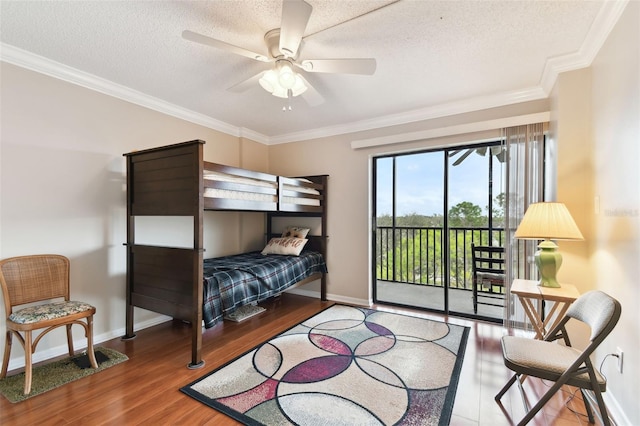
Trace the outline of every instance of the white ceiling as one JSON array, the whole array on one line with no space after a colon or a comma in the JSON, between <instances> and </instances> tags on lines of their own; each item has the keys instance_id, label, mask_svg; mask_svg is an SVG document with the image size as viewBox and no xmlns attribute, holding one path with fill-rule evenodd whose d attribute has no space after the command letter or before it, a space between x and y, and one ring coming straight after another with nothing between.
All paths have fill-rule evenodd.
<instances>
[{"instance_id":1,"label":"white ceiling","mask_svg":"<svg viewBox=\"0 0 640 426\"><path fill-rule=\"evenodd\" d=\"M548 1L306 0L313 6L300 59L376 57L377 69L373 76L325 74L304 74L326 101L311 108L301 96L293 99L291 112L280 110L286 101L268 94L258 84L239 94L226 89L270 66L250 59L183 39L180 34L186 29L257 52L267 52L262 36L269 30L280 26L282 0L150 1L0 1L2 60L30 68L233 134L244 135L269 144L403 123L546 97L559 72L588 66L626 5L626 1Z\"/></svg>"}]
</instances>

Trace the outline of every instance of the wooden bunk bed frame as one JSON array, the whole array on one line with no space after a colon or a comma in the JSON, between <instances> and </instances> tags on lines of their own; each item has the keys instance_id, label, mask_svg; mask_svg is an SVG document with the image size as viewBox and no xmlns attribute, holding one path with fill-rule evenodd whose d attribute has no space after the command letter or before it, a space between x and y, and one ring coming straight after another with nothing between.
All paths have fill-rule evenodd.
<instances>
[{"instance_id":1,"label":"wooden bunk bed frame","mask_svg":"<svg viewBox=\"0 0 640 426\"><path fill-rule=\"evenodd\" d=\"M266 240L279 235L273 232L272 221L278 217L319 217L321 224L321 235L308 236L307 248L322 253L325 259L327 246L326 224L326 175L306 177L307 181L266 174L203 161L203 140L195 140L181 143L124 154L127 162L127 234L126 333L123 339L134 339L134 307L139 307L192 323L192 343L190 368L200 368L205 364L201 356L202 342L203 298L203 218L205 210L226 210L267 212ZM135 216L193 216L193 248L181 248L135 244ZM208 188L227 190L246 190L246 186L228 182L213 181L204 177L207 171L215 173L229 173L233 175L277 184L276 188L252 186L251 190L275 197L275 201L252 201L207 197L204 192ZM317 199L317 205L305 205L289 202L284 198L285 186L297 196ZM321 299L326 301L326 274L322 273L312 276L296 284L291 288L321 279ZM306 186L318 189L319 195L295 194L295 186Z\"/></svg>"}]
</instances>

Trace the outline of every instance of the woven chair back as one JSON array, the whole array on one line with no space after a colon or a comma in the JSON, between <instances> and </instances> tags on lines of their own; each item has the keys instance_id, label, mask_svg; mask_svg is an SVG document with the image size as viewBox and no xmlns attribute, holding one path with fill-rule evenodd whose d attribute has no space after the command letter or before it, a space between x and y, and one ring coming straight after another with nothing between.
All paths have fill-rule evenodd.
<instances>
[{"instance_id":1,"label":"woven chair back","mask_svg":"<svg viewBox=\"0 0 640 426\"><path fill-rule=\"evenodd\" d=\"M10 307L40 301L59 298L69 299L69 261L66 257L58 255L31 255L10 258L0 261L0 282L5 300L8 316L11 311Z\"/></svg>"}]
</instances>

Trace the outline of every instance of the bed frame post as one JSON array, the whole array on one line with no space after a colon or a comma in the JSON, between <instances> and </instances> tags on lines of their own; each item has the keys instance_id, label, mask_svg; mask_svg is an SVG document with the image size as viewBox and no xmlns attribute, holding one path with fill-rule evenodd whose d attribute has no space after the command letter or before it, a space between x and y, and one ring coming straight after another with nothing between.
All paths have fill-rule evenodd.
<instances>
[{"instance_id":1,"label":"bed frame post","mask_svg":"<svg viewBox=\"0 0 640 426\"><path fill-rule=\"evenodd\" d=\"M202 357L203 250L204 180L203 150L204 141L195 140L177 144L123 154L127 157L127 255L126 334L123 339L134 338L134 307L138 307L190 322L192 329L191 361L187 368L200 368L205 365ZM193 246L188 248L159 246L136 243L135 232L135 220L136 216L177 216L193 218Z\"/></svg>"},{"instance_id":2,"label":"bed frame post","mask_svg":"<svg viewBox=\"0 0 640 426\"><path fill-rule=\"evenodd\" d=\"M203 316L202 312L203 300L203 255L204 251L203 238L204 194L204 175L203 144L201 143L196 145L197 149L198 164L196 168L199 189L196 209L193 213L194 244L193 247L197 251L197 255L193 257L193 276L196 281L192 287L193 291L192 298L194 304L193 315L191 323L192 329L192 359L190 364L188 364L188 369L195 369L203 367L205 363L201 358L202 344L202 332Z\"/></svg>"},{"instance_id":3,"label":"bed frame post","mask_svg":"<svg viewBox=\"0 0 640 426\"><path fill-rule=\"evenodd\" d=\"M328 191L328 175L321 175L321 183L323 186L323 198L322 202L323 206L323 213L321 217L322 237L323 254L326 263L327 259L328 235L327 235L328 197L327 191ZM321 280L321 301L327 301L327 273L323 273Z\"/></svg>"},{"instance_id":4,"label":"bed frame post","mask_svg":"<svg viewBox=\"0 0 640 426\"><path fill-rule=\"evenodd\" d=\"M127 272L126 279L126 320L125 335L121 338L124 340L134 339L136 336L134 332L134 307L132 301L132 282L133 278L130 272L132 269L132 248L135 238L135 219L132 213L133 193L130 189L133 181L133 170L131 157L126 156L126 168L127 178L126 182L127 190L127 226L126 259Z\"/></svg>"}]
</instances>

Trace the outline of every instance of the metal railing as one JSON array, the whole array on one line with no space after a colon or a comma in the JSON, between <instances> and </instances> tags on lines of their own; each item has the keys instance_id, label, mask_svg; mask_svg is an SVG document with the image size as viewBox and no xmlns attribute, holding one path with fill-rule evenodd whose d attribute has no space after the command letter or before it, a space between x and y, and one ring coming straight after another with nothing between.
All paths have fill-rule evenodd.
<instances>
[{"instance_id":1,"label":"metal railing","mask_svg":"<svg viewBox=\"0 0 640 426\"><path fill-rule=\"evenodd\" d=\"M443 243L443 227L402 227L380 226L376 228L376 279L382 281L389 281L401 283L437 286L444 286L445 258L442 253ZM472 228L460 227L451 227L448 231L450 259L448 274L449 278L449 288L472 290L472 283L471 244L503 246L505 235L503 228L476 227Z\"/></svg>"}]
</instances>

